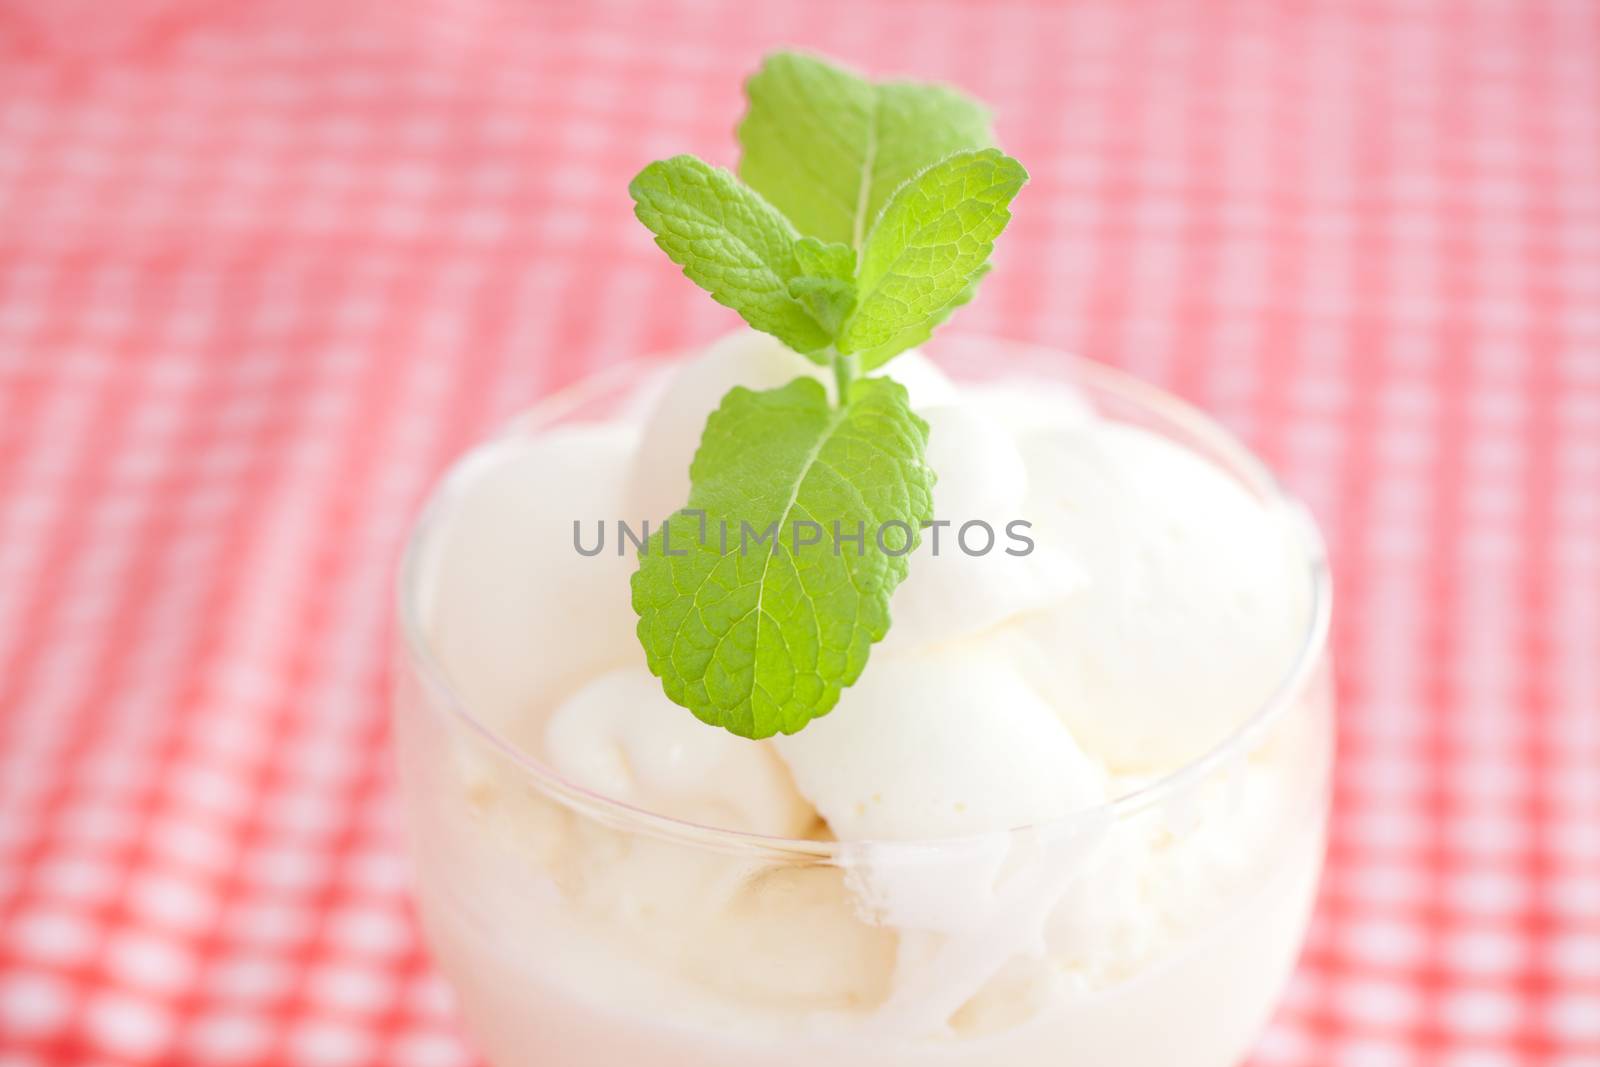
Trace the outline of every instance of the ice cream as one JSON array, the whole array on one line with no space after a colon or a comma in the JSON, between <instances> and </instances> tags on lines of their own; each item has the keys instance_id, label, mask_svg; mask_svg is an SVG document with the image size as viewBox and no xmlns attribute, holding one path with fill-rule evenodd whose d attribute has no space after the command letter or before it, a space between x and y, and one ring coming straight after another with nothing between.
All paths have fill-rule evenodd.
<instances>
[{"instance_id":1,"label":"ice cream","mask_svg":"<svg viewBox=\"0 0 1600 1067\"><path fill-rule=\"evenodd\" d=\"M896 592L891 606L894 624L880 651L886 656L981 634L1026 609L1046 607L1087 580L1076 560L1051 549L1020 556L1033 532L1028 510L1028 476L1026 460L1016 438L1001 419L972 400L932 404L917 409L929 426L928 464L939 474L934 488L935 526L923 532L922 542L912 557L911 575Z\"/></svg>"},{"instance_id":2,"label":"ice cream","mask_svg":"<svg viewBox=\"0 0 1600 1067\"><path fill-rule=\"evenodd\" d=\"M1240 710L1261 706L1283 678L1305 631L1310 585L1295 547L1240 484L1191 451L1138 427L1095 422L1062 431L1029 431L1021 437L1029 474L1028 512L1036 517L1039 538L1081 567L1087 581L1013 631L1028 676L1064 718L1076 738L1112 766L1127 772L1158 773L1201 755L1240 723Z\"/></svg>"},{"instance_id":3,"label":"ice cream","mask_svg":"<svg viewBox=\"0 0 1600 1067\"><path fill-rule=\"evenodd\" d=\"M544 725L538 709L552 697L561 698L605 670L635 661L624 640L633 625L627 585L632 561L609 550L574 567L572 518L587 522L620 514L627 505L621 475L638 451L638 433L618 425L581 425L557 429L534 440L491 446L472 458L471 491L463 493L451 518L451 550L440 558L441 571L428 591L431 626L462 701L516 742L536 746ZM549 501L563 500L564 521L550 521ZM606 636L604 640L574 640L584 633Z\"/></svg>"},{"instance_id":4,"label":"ice cream","mask_svg":"<svg viewBox=\"0 0 1600 1067\"><path fill-rule=\"evenodd\" d=\"M929 424L937 519L949 519L937 556L927 535L892 603L892 631L834 710L795 735L756 743L705 725L666 699L643 665L627 603L627 557L573 553L570 518L660 519L688 496L687 467L705 415L733 384L766 389L821 369L761 336L741 332L674 373L639 431L603 421L493 443L454 476L438 526L416 564L422 629L447 682L479 722L521 751L494 749L425 713L426 692L398 720L419 842L421 911L479 1040L499 1067L521 1062L696 1064L905 1063L1226 1067L1241 1055L1269 1009L1297 949L1318 867L1328 751L1326 681L1297 662L1316 620L1306 545L1292 519L1220 466L1155 431L1097 416L1088 397L1057 382L957 386L919 355L889 365ZM1224 762L1142 804L1125 799L1228 740L1277 690L1292 683L1295 707ZM987 553L967 554L954 536L968 520L984 520L998 537ZM1006 524L1024 519L1032 553L1006 555Z\"/></svg>"},{"instance_id":5,"label":"ice cream","mask_svg":"<svg viewBox=\"0 0 1600 1067\"><path fill-rule=\"evenodd\" d=\"M906 840L962 836L1023 826L1064 816L1105 798L1104 774L1088 760L1056 714L990 642L975 641L954 651L884 657L851 689L835 711L794 735L772 742L793 773L798 787L841 840Z\"/></svg>"},{"instance_id":6,"label":"ice cream","mask_svg":"<svg viewBox=\"0 0 1600 1067\"><path fill-rule=\"evenodd\" d=\"M782 837L802 836L816 820L815 812L796 791L787 770L771 749L718 730L712 730L668 701L656 679L636 664L600 676L559 706L548 722L544 744L556 769L578 785L642 809L699 824Z\"/></svg>"}]
</instances>

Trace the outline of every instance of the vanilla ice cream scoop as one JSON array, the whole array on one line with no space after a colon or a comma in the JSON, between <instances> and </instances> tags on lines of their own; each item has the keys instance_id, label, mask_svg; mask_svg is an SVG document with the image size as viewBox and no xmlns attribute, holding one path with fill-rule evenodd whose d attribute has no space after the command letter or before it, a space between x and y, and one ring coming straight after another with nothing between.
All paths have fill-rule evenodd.
<instances>
[{"instance_id":1,"label":"vanilla ice cream scoop","mask_svg":"<svg viewBox=\"0 0 1600 1067\"><path fill-rule=\"evenodd\" d=\"M635 560L617 554L610 540L597 556L581 556L574 548L573 521L582 521L586 545L592 546L597 521L610 524L623 508L623 483L638 441L637 432L622 425L573 424L506 447L490 446L473 460L479 465L442 531L430 626L441 661L467 706L513 740L529 743L535 710L546 701L560 698L600 672L638 659L628 581Z\"/></svg>"},{"instance_id":2,"label":"vanilla ice cream scoop","mask_svg":"<svg viewBox=\"0 0 1600 1067\"><path fill-rule=\"evenodd\" d=\"M1028 472L1012 430L977 406L963 401L932 405L919 412L930 428L925 460L936 475L933 495L935 526L922 532L922 541L909 560L909 573L891 599L892 628L880 647L885 656L979 633L1009 617L1059 598L1085 580L1074 561L1058 553L1037 553L1027 540Z\"/></svg>"},{"instance_id":3,"label":"vanilla ice cream scoop","mask_svg":"<svg viewBox=\"0 0 1600 1067\"><path fill-rule=\"evenodd\" d=\"M886 988L894 954L894 936L860 921L840 872L820 867L773 870L703 854L663 841L628 840L597 830L571 850L587 908L627 927L629 951L655 953L679 963L691 977L739 1003L836 1008L879 999ZM817 813L798 793L788 771L768 742L751 741L705 724L664 697L659 682L640 666L603 674L559 706L550 717L545 734L545 757L568 780L637 808L707 826L782 837L803 837L819 829ZM782 969L760 964L775 954L786 960Z\"/></svg>"},{"instance_id":4,"label":"vanilla ice cream scoop","mask_svg":"<svg viewBox=\"0 0 1600 1067\"><path fill-rule=\"evenodd\" d=\"M1008 829L1058 817L1104 798L1103 779L1050 708L993 647L972 642L933 653L874 658L858 682L845 692L837 707L796 734L773 740L800 788L841 840L900 840L949 837Z\"/></svg>"},{"instance_id":5,"label":"vanilla ice cream scoop","mask_svg":"<svg viewBox=\"0 0 1600 1067\"><path fill-rule=\"evenodd\" d=\"M816 823L816 813L797 792L787 770L767 743L748 740L706 725L664 696L660 682L640 665L606 673L582 688L553 712L546 728L545 751L552 764L573 782L638 808L703 825L785 837L803 836Z\"/></svg>"},{"instance_id":6,"label":"vanilla ice cream scoop","mask_svg":"<svg viewBox=\"0 0 1600 1067\"><path fill-rule=\"evenodd\" d=\"M1104 423L1085 429L1028 434L1023 439L1040 549L1079 560L1088 580L1058 604L1007 629L1008 640L1030 680L1053 705L1078 741L1116 772L1169 771L1216 745L1266 701L1294 662L1297 641L1306 629L1310 580L1302 562L1295 568L1283 517L1269 512L1235 480L1191 451L1135 426Z\"/></svg>"},{"instance_id":7,"label":"vanilla ice cream scoop","mask_svg":"<svg viewBox=\"0 0 1600 1067\"><path fill-rule=\"evenodd\" d=\"M1064 382L1043 379L1002 377L994 380L967 385L960 393L971 407L1005 425L1011 433L1019 435L1030 431L1067 429L1081 426L1097 417L1090 403L1078 389Z\"/></svg>"}]
</instances>

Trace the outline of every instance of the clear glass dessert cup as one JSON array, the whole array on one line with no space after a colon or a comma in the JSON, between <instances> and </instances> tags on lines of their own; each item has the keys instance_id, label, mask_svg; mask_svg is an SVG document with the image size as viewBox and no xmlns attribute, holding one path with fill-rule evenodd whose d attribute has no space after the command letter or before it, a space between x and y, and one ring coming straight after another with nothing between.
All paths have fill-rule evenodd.
<instances>
[{"instance_id":1,"label":"clear glass dessert cup","mask_svg":"<svg viewBox=\"0 0 1600 1067\"><path fill-rule=\"evenodd\" d=\"M1082 1067L1229 1067L1243 1060L1270 1016L1299 954L1322 863L1333 746L1328 571L1316 528L1255 458L1210 419L1154 388L1092 363L1016 343L954 337L934 343L929 354L957 382L1023 374L1074 385L1104 419L1134 423L1192 450L1230 475L1292 530L1310 604L1298 654L1265 704L1240 710L1238 729L1202 756L1107 803L1048 823L969 838L890 842L777 839L689 824L622 804L570 783L468 703L438 657L430 615L439 541L493 441L465 457L443 480L410 537L400 577L395 731L421 920L471 1036L493 1065L707 1067L922 1064ZM509 426L496 441L517 440L572 421L612 417L628 403L641 374L636 364L555 396Z\"/></svg>"}]
</instances>

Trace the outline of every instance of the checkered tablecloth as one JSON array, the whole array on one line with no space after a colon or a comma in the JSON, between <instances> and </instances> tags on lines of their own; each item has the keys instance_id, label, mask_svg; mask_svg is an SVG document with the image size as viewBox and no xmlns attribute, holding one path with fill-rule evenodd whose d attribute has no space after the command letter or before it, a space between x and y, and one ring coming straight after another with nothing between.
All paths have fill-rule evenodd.
<instances>
[{"instance_id":1,"label":"checkered tablecloth","mask_svg":"<svg viewBox=\"0 0 1600 1067\"><path fill-rule=\"evenodd\" d=\"M953 79L997 105L1002 140L1033 171L991 279L959 328L1051 343L1133 370L1206 406L1266 455L1322 519L1336 557L1342 753L1330 865L1309 951L1254 1067L1597 1067L1600 1063L1600 4L1579 0L1377 3L869 0L305 3L0 1L0 1067L135 1064L449 1065L471 1063L410 918L386 743L386 675L392 567L409 515L450 456L520 406L598 367L711 337L734 323L666 263L631 216L624 184L643 161L682 150L731 163L740 81L769 46L808 44L873 70Z\"/></svg>"}]
</instances>

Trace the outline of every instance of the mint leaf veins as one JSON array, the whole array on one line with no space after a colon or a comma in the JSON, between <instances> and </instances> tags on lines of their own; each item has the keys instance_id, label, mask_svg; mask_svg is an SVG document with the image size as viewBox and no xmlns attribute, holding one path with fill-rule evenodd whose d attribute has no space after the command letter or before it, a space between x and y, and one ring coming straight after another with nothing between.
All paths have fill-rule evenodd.
<instances>
[{"instance_id":1,"label":"mint leaf veins","mask_svg":"<svg viewBox=\"0 0 1600 1067\"><path fill-rule=\"evenodd\" d=\"M859 248L878 213L900 186L927 167L959 151L992 146L991 115L981 103L942 85L896 81L874 84L855 74L805 54L782 52L770 56L745 86L750 105L736 132L743 149L739 176L793 221L802 233Z\"/></svg>"},{"instance_id":2,"label":"mint leaf veins","mask_svg":"<svg viewBox=\"0 0 1600 1067\"><path fill-rule=\"evenodd\" d=\"M841 689L855 682L866 664L869 646L888 633L890 594L908 572L905 548L932 513L932 475L923 461L928 425L910 411L905 387L882 377L855 380L842 404L833 406L818 381L803 377L764 393L735 387L709 419L690 470L692 487L687 510L677 512L646 546L631 586L649 668L662 679L667 695L705 721L751 739L796 731L837 702Z\"/></svg>"},{"instance_id":3,"label":"mint leaf veins","mask_svg":"<svg viewBox=\"0 0 1600 1067\"><path fill-rule=\"evenodd\" d=\"M646 543L631 583L639 640L668 697L707 722L752 739L796 731L830 710L865 667L870 646L888 633L890 596L908 572L908 554L931 515L932 472L924 461L928 426L910 410L904 388L888 379L858 377L925 339L975 291L1026 171L993 146L987 109L951 88L910 82L874 83L815 57L778 52L748 82L749 109L738 130L743 152L738 176L687 155L651 163L630 184L636 215L683 273L751 324L835 373L833 396L809 377L763 393L734 388L710 416L691 467L691 499Z\"/></svg>"},{"instance_id":4,"label":"mint leaf veins","mask_svg":"<svg viewBox=\"0 0 1600 1067\"><path fill-rule=\"evenodd\" d=\"M935 164L901 186L890 199L870 232L858 269L856 307L835 342L842 353L869 352L863 369L870 369L913 343L926 339L957 301L966 299L986 268L994 241L1011 217L1007 207L1028 176L1019 163L995 149L959 153Z\"/></svg>"},{"instance_id":5,"label":"mint leaf veins","mask_svg":"<svg viewBox=\"0 0 1600 1067\"><path fill-rule=\"evenodd\" d=\"M629 185L637 216L654 234L661 249L717 301L735 309L754 328L773 335L798 352L809 354L828 347L839 324L826 329L806 300L789 289L796 282L805 293L807 283L820 280L806 277L800 264L800 238L792 225L772 206L725 171L691 156L682 155L648 165ZM823 247L807 248L807 265L814 268L854 261L850 249L840 246L835 252Z\"/></svg>"}]
</instances>

